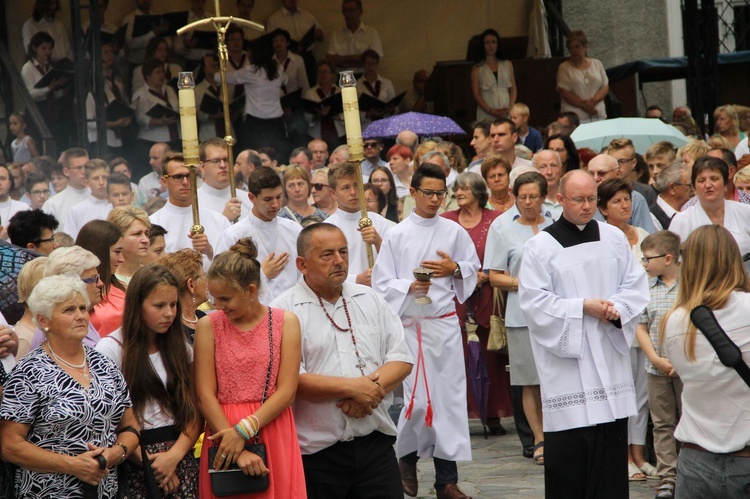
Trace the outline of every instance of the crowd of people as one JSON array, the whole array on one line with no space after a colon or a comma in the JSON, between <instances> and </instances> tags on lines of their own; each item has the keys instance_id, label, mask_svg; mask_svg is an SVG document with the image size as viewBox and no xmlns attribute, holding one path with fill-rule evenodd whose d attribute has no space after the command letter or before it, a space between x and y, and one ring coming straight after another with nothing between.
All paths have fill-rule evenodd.
<instances>
[{"instance_id":1,"label":"crowd of people","mask_svg":"<svg viewBox=\"0 0 750 499\"><path fill-rule=\"evenodd\" d=\"M745 385L688 318L695 307L705 304L750 361L746 303L750 287L750 154L735 105L720 106L714 113L717 135L702 138L685 106L673 110L674 123L692 137L682 148L660 141L639 154L628 137L614 139L600 151L577 148L569 134L581 123L606 119L603 101L609 87L600 62L588 57L586 34L575 30L566 41L571 56L558 70L561 116L542 131L529 126L530 105L518 102L512 63L498 58L499 34L487 29L470 83L478 106L469 155L457 144L403 130L391 146L376 138L365 139L363 163L350 162L341 118L326 108L285 109L282 96L296 91L317 103L337 93L334 72L346 67L361 71L358 89L387 103L396 92L377 70L382 51L376 30L361 23L362 2L343 0L344 29L333 34L327 60L315 62L307 48L297 55L289 49L311 28L316 42L325 39L314 18L290 0L268 20L269 44L243 45L247 35L241 28L227 30L233 99L245 94L244 107L231 121L240 143L235 161L236 194L232 196L223 116L202 108L197 197L191 194L191 169L180 151L177 118L148 116L155 103L176 109L170 51L179 51L203 76L200 92L218 97L215 56L188 38L177 43L162 37L167 26L133 37L133 19L150 12L151 0L138 0L138 10L126 19L126 52L120 56L116 44L102 50L108 99L134 105L134 114L108 122L111 158L91 157L86 147L70 146L57 159L41 155L19 112L10 117L15 161L0 165L0 257L11 254L21 271L2 282L14 298L3 297L0 333L0 424L1 486L23 497L127 497L215 497L232 477L255 477L253 496L275 498L398 497L419 495L418 460L433 459L437 498L462 499L457 463L472 460L468 419L480 417L488 435L505 435L501 419L513 417L524 457L545 468L546 497L628 497L628 481L658 480L656 498L736 497L747 487L750 419ZM40 13L29 39L32 75L40 76L64 32L46 32L38 26L55 23L55 0L39 0ZM489 387L485 398L470 388L469 325L478 340ZM65 81L54 82L39 99L50 113ZM498 352L487 348L503 317L508 347ZM363 123L397 111L386 107L362 113ZM129 78L118 76L118 56L136 68ZM654 456L646 453L649 417L653 423ZM192 0L190 15L200 20L205 1ZM360 202L366 202L370 224L360 227ZM195 204L203 230L192 231ZM663 120L661 109L651 107L647 116ZM418 95L412 105L428 110Z\"/></svg>"}]
</instances>

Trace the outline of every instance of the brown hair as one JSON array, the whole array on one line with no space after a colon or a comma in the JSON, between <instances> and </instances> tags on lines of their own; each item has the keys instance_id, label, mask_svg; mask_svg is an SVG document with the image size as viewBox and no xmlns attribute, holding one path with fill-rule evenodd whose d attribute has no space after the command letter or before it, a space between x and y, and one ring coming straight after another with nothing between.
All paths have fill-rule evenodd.
<instances>
[{"instance_id":1,"label":"brown hair","mask_svg":"<svg viewBox=\"0 0 750 499\"><path fill-rule=\"evenodd\" d=\"M240 290L244 290L248 288L250 284L255 284L259 289L261 280L260 275L261 269L260 264L257 259L258 253L257 248L252 239L248 237L239 240L226 251L220 254L214 258L208 272L207 280L221 280L227 283L227 284Z\"/></svg>"},{"instance_id":2,"label":"brown hair","mask_svg":"<svg viewBox=\"0 0 750 499\"><path fill-rule=\"evenodd\" d=\"M187 284L188 280L192 279L194 283L204 275L203 270L202 258L199 252L192 249L182 249L171 253L165 253L159 258L158 263L165 266L175 277L178 282L180 295L184 294L187 290Z\"/></svg>"}]
</instances>

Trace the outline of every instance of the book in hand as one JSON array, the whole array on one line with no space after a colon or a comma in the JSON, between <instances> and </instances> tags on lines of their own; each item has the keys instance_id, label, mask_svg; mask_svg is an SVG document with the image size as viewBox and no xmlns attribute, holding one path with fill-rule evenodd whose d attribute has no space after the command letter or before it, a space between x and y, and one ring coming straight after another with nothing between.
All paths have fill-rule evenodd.
<instances>
[{"instance_id":1,"label":"book in hand","mask_svg":"<svg viewBox=\"0 0 750 499\"><path fill-rule=\"evenodd\" d=\"M72 83L74 72L55 68L51 68L35 85L35 88L40 89L47 87L54 81L63 78L67 79L66 85Z\"/></svg>"},{"instance_id":2,"label":"book in hand","mask_svg":"<svg viewBox=\"0 0 750 499\"><path fill-rule=\"evenodd\" d=\"M372 109L385 109L398 106L404 97L406 92L403 92L387 102L381 100L364 93L359 96L359 110L366 112Z\"/></svg>"},{"instance_id":3,"label":"book in hand","mask_svg":"<svg viewBox=\"0 0 750 499\"><path fill-rule=\"evenodd\" d=\"M167 107L161 104L157 104L147 111L146 115L152 118L162 119L165 118L179 118L179 112L173 109Z\"/></svg>"},{"instance_id":4,"label":"book in hand","mask_svg":"<svg viewBox=\"0 0 750 499\"><path fill-rule=\"evenodd\" d=\"M290 46L290 50L298 54L302 53L309 49L315 41L316 25L312 25L310 29L304 34L300 40L296 41L292 40Z\"/></svg>"},{"instance_id":5,"label":"book in hand","mask_svg":"<svg viewBox=\"0 0 750 499\"><path fill-rule=\"evenodd\" d=\"M188 18L188 11L174 12L161 14L145 15L135 16L133 23L132 37L138 37L146 34L152 31L155 26L159 26L164 20L168 25L168 29L159 36L176 36L176 30L186 25Z\"/></svg>"},{"instance_id":6,"label":"book in hand","mask_svg":"<svg viewBox=\"0 0 750 499\"><path fill-rule=\"evenodd\" d=\"M312 101L307 99L301 99L301 103L305 112L312 114L316 114L318 110L324 107L331 107L327 116L332 117L343 112L343 102L341 94L337 93L319 102Z\"/></svg>"},{"instance_id":7,"label":"book in hand","mask_svg":"<svg viewBox=\"0 0 750 499\"><path fill-rule=\"evenodd\" d=\"M199 111L211 116L223 112L223 105L221 100L206 91L199 107ZM245 101L243 94L230 102L229 107L230 116L231 115L243 110Z\"/></svg>"},{"instance_id":8,"label":"book in hand","mask_svg":"<svg viewBox=\"0 0 750 499\"><path fill-rule=\"evenodd\" d=\"M133 110L123 102L118 100L113 100L105 107L105 111L106 121L110 122L120 120L118 119L130 117L133 115Z\"/></svg>"},{"instance_id":9,"label":"book in hand","mask_svg":"<svg viewBox=\"0 0 750 499\"><path fill-rule=\"evenodd\" d=\"M302 88L282 96L280 100L281 106L284 108L298 109L302 105L301 100Z\"/></svg>"},{"instance_id":10,"label":"book in hand","mask_svg":"<svg viewBox=\"0 0 750 499\"><path fill-rule=\"evenodd\" d=\"M107 44L116 44L119 48L124 46L126 30L127 30L127 23L118 29L113 33L105 31L100 31L100 38L102 45Z\"/></svg>"}]
</instances>

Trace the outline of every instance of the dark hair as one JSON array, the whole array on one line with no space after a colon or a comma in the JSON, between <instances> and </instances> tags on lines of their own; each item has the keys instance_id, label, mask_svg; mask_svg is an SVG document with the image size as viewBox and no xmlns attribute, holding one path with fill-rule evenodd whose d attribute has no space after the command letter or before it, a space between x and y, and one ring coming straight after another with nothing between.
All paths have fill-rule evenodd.
<instances>
[{"instance_id":1,"label":"dark hair","mask_svg":"<svg viewBox=\"0 0 750 499\"><path fill-rule=\"evenodd\" d=\"M657 105L651 105L647 107L646 111L649 112L647 111L657 110L663 114L663 110Z\"/></svg>"},{"instance_id":2,"label":"dark hair","mask_svg":"<svg viewBox=\"0 0 750 499\"><path fill-rule=\"evenodd\" d=\"M489 137L491 123L485 119L474 124L472 132L475 130L480 130L485 137Z\"/></svg>"},{"instance_id":3,"label":"dark hair","mask_svg":"<svg viewBox=\"0 0 750 499\"><path fill-rule=\"evenodd\" d=\"M5 164L0 163L0 168L5 168L8 173L9 178L10 182L10 192L14 191L16 188L15 184L15 180L11 171L10 170L10 166ZM1 220L0 223L4 223Z\"/></svg>"},{"instance_id":4,"label":"dark hair","mask_svg":"<svg viewBox=\"0 0 750 499\"><path fill-rule=\"evenodd\" d=\"M272 55L274 55L271 41L266 37L261 37L251 41L250 60L251 65L256 69L265 69L266 76L269 81L274 80L280 76L279 67Z\"/></svg>"},{"instance_id":5,"label":"dark hair","mask_svg":"<svg viewBox=\"0 0 750 499\"><path fill-rule=\"evenodd\" d=\"M264 147L262 147L258 149L258 154L266 154L272 162L277 161L278 157L276 150L272 147L268 146Z\"/></svg>"},{"instance_id":6,"label":"dark hair","mask_svg":"<svg viewBox=\"0 0 750 499\"><path fill-rule=\"evenodd\" d=\"M163 67L163 62L155 58L149 58L144 61L141 67L141 72L144 78L148 78L157 68Z\"/></svg>"},{"instance_id":7,"label":"dark hair","mask_svg":"<svg viewBox=\"0 0 750 499\"><path fill-rule=\"evenodd\" d=\"M312 153L307 147L303 146L301 146L294 148L291 152L289 158L289 159L291 163L291 159L302 153L304 153L308 160L312 162L313 155L312 157Z\"/></svg>"},{"instance_id":8,"label":"dark hair","mask_svg":"<svg viewBox=\"0 0 750 499\"><path fill-rule=\"evenodd\" d=\"M390 184L390 190L388 194L383 193L385 200L386 204L392 206L397 206L398 198L396 190L395 180L391 171L389 168L380 166L373 169L373 171L370 175L368 182L372 183L371 179L373 174L376 172L381 172L385 173L387 177ZM378 186L374 186L377 188L380 190Z\"/></svg>"},{"instance_id":9,"label":"dark hair","mask_svg":"<svg viewBox=\"0 0 750 499\"><path fill-rule=\"evenodd\" d=\"M702 156L696 160L692 167L691 184L695 187L696 178L704 171L709 170L718 171L722 176L725 186L728 182L728 172L729 168L726 162L721 159L709 156Z\"/></svg>"},{"instance_id":10,"label":"dark hair","mask_svg":"<svg viewBox=\"0 0 750 499\"><path fill-rule=\"evenodd\" d=\"M148 404L156 402L162 410L173 418L177 427L184 431L196 418L198 411L192 388L192 364L181 322L181 308L179 300L179 282L163 265L153 263L138 269L134 274L127 288L123 315L122 334L122 371L130 393L134 412L139 423L143 427L144 413ZM142 312L144 301L161 286L174 286L177 297L175 317L166 334L155 334L147 330L143 323ZM167 376L166 387L154 369L149 357L149 340L151 335L161 357Z\"/></svg>"},{"instance_id":11,"label":"dark hair","mask_svg":"<svg viewBox=\"0 0 750 499\"><path fill-rule=\"evenodd\" d=\"M560 118L565 118L569 121L570 125L574 127L578 127L580 124L580 118L576 113L571 111L566 111L568 112L562 112L557 116Z\"/></svg>"},{"instance_id":12,"label":"dark hair","mask_svg":"<svg viewBox=\"0 0 750 499\"><path fill-rule=\"evenodd\" d=\"M327 222L323 222L310 225L302 229L297 238L297 252L298 256L305 258L308 256L309 246L310 246L312 237L318 232L323 231L337 231L342 234L344 233L336 226Z\"/></svg>"},{"instance_id":13,"label":"dark hair","mask_svg":"<svg viewBox=\"0 0 750 499\"><path fill-rule=\"evenodd\" d=\"M539 187L541 197L546 197L548 193L548 184L546 178L537 172L529 171L518 176L515 181L513 187L513 193L516 197L519 195L520 187L527 184L537 184Z\"/></svg>"},{"instance_id":14,"label":"dark hair","mask_svg":"<svg viewBox=\"0 0 750 499\"><path fill-rule=\"evenodd\" d=\"M642 242L640 247L642 251L653 250L658 252L672 255L675 259L679 259L680 241L680 236L675 233L668 230L661 230L647 236Z\"/></svg>"},{"instance_id":15,"label":"dark hair","mask_svg":"<svg viewBox=\"0 0 750 499\"><path fill-rule=\"evenodd\" d=\"M26 249L29 242L33 244L39 242L42 230L46 228L55 231L59 224L57 220L53 215L45 213L39 209L17 212L9 221L7 228L9 238L12 244Z\"/></svg>"},{"instance_id":16,"label":"dark hair","mask_svg":"<svg viewBox=\"0 0 750 499\"><path fill-rule=\"evenodd\" d=\"M380 188L371 183L366 183L362 186L365 193L368 191L372 192L376 196L377 206L377 213L380 213L386 206L386 198L384 194Z\"/></svg>"},{"instance_id":17,"label":"dark hair","mask_svg":"<svg viewBox=\"0 0 750 499\"><path fill-rule=\"evenodd\" d=\"M207 275L208 280L222 280L231 286L244 291L249 285L254 284L260 289L261 278L260 274L261 270L261 266L257 259L258 253L257 248L251 237L240 239L227 250L214 258Z\"/></svg>"},{"instance_id":18,"label":"dark hair","mask_svg":"<svg viewBox=\"0 0 750 499\"><path fill-rule=\"evenodd\" d=\"M639 153L635 153L636 161L636 165L634 169L638 175L637 181L644 184L648 184L650 179L650 174L649 170L648 165L643 155Z\"/></svg>"},{"instance_id":19,"label":"dark hair","mask_svg":"<svg viewBox=\"0 0 750 499\"><path fill-rule=\"evenodd\" d=\"M371 49L366 49L361 55L361 60L364 64L364 61L369 58L373 59L377 62L381 61L380 60L380 56L375 50Z\"/></svg>"},{"instance_id":20,"label":"dark hair","mask_svg":"<svg viewBox=\"0 0 750 499\"><path fill-rule=\"evenodd\" d=\"M329 59L322 59L317 62L316 67L316 72L319 72L319 70L321 66L327 66L333 73L335 70L335 66L333 62Z\"/></svg>"},{"instance_id":21,"label":"dark hair","mask_svg":"<svg viewBox=\"0 0 750 499\"><path fill-rule=\"evenodd\" d=\"M602 182L597 189L598 200L597 205L600 210L607 208L607 203L619 192L624 191L628 193L628 195L632 195L632 187L621 179L610 179Z\"/></svg>"},{"instance_id":22,"label":"dark hair","mask_svg":"<svg viewBox=\"0 0 750 499\"><path fill-rule=\"evenodd\" d=\"M24 187L27 193L30 193L32 190L34 185L40 183L48 184L49 180L40 172L34 172L27 175L24 183Z\"/></svg>"},{"instance_id":23,"label":"dark hair","mask_svg":"<svg viewBox=\"0 0 750 499\"><path fill-rule=\"evenodd\" d=\"M103 294L109 294L110 286L114 286L123 291L125 290L124 286L110 274L111 263L110 254L110 248L119 241L123 234L118 227L111 223L104 220L94 220L85 224L78 233L75 244L93 253L100 261L98 272L103 283Z\"/></svg>"},{"instance_id":24,"label":"dark hair","mask_svg":"<svg viewBox=\"0 0 750 499\"><path fill-rule=\"evenodd\" d=\"M132 173L132 167L130 163L126 158L119 156L112 158L109 162L109 164L111 171L114 171L114 167L119 165L122 164L126 165L127 169Z\"/></svg>"},{"instance_id":25,"label":"dark hair","mask_svg":"<svg viewBox=\"0 0 750 499\"><path fill-rule=\"evenodd\" d=\"M132 193L132 187L130 183L130 179L125 174L121 173L111 173L108 178L107 183L107 194L109 194L110 186L115 185L123 185L129 187Z\"/></svg>"},{"instance_id":26,"label":"dark hair","mask_svg":"<svg viewBox=\"0 0 750 499\"><path fill-rule=\"evenodd\" d=\"M39 22L43 18L46 8L50 4L52 0L36 0L33 9L32 13L32 17L35 22ZM56 14L60 9L60 3L58 0L57 4L57 8L55 11Z\"/></svg>"},{"instance_id":27,"label":"dark hair","mask_svg":"<svg viewBox=\"0 0 750 499\"><path fill-rule=\"evenodd\" d=\"M272 168L259 168L250 173L248 180L248 191L257 197L261 192L264 189L274 189L282 186L282 182L277 173Z\"/></svg>"},{"instance_id":28,"label":"dark hair","mask_svg":"<svg viewBox=\"0 0 750 499\"><path fill-rule=\"evenodd\" d=\"M576 169L580 169L580 160L577 149L572 139L568 135L560 134L553 134L546 139L544 145L544 149L551 149L549 145L552 140L561 140L563 143L569 158L566 163L562 165L563 167L563 172L571 171Z\"/></svg>"},{"instance_id":29,"label":"dark hair","mask_svg":"<svg viewBox=\"0 0 750 499\"><path fill-rule=\"evenodd\" d=\"M417 168L413 174L410 186L415 189L420 188L423 178L431 178L443 181L445 184L446 178L445 173L441 167L435 164L427 162L429 163L424 163Z\"/></svg>"},{"instance_id":30,"label":"dark hair","mask_svg":"<svg viewBox=\"0 0 750 499\"><path fill-rule=\"evenodd\" d=\"M484 40L488 35L492 35L497 39L498 49L496 53L497 58L500 59L499 53L500 47L500 35L496 30L492 28L488 28L482 32L480 36L481 48L481 53L482 57L480 61L484 60L486 57L486 52L484 48Z\"/></svg>"},{"instance_id":31,"label":"dark hair","mask_svg":"<svg viewBox=\"0 0 750 499\"><path fill-rule=\"evenodd\" d=\"M511 134L513 134L517 133L517 128L514 122L508 118L496 118L495 120L491 122L491 127L493 126L497 127L505 124L509 125L509 127Z\"/></svg>"},{"instance_id":32,"label":"dark hair","mask_svg":"<svg viewBox=\"0 0 750 499\"><path fill-rule=\"evenodd\" d=\"M145 50L145 59L155 58L155 53L157 49L160 44L166 44L167 48L169 48L169 44L165 38L158 36L151 39L148 43ZM161 62L166 62L165 60Z\"/></svg>"},{"instance_id":33,"label":"dark hair","mask_svg":"<svg viewBox=\"0 0 750 499\"><path fill-rule=\"evenodd\" d=\"M155 239L160 236L164 236L169 232L165 228L161 226L156 224L152 224L149 230L149 243L150 245L154 244Z\"/></svg>"},{"instance_id":34,"label":"dark hair","mask_svg":"<svg viewBox=\"0 0 750 499\"><path fill-rule=\"evenodd\" d=\"M36 55L36 51L39 46L45 43L50 43L54 49L55 42L51 35L44 31L40 31L35 34L32 37L27 48L27 56L29 60L33 59Z\"/></svg>"},{"instance_id":35,"label":"dark hair","mask_svg":"<svg viewBox=\"0 0 750 499\"><path fill-rule=\"evenodd\" d=\"M720 148L713 148L708 152L715 151L720 151L723 159L727 164L729 168L738 167L738 163L737 158L734 152L727 148Z\"/></svg>"},{"instance_id":36,"label":"dark hair","mask_svg":"<svg viewBox=\"0 0 750 499\"><path fill-rule=\"evenodd\" d=\"M286 30L281 28L277 28L268 35L272 42L277 36L282 36L286 39L287 43L287 44L291 44L291 38L290 33Z\"/></svg>"},{"instance_id":37,"label":"dark hair","mask_svg":"<svg viewBox=\"0 0 750 499\"><path fill-rule=\"evenodd\" d=\"M52 166L56 161L52 158L48 156L38 156L40 157L32 158L30 161L40 173L44 175L47 180L51 179Z\"/></svg>"},{"instance_id":38,"label":"dark hair","mask_svg":"<svg viewBox=\"0 0 750 499\"><path fill-rule=\"evenodd\" d=\"M244 41L244 31L242 27L240 25L236 24L230 24L228 28L227 26L225 37L226 40L229 40L230 36L236 33L240 33Z\"/></svg>"}]
</instances>

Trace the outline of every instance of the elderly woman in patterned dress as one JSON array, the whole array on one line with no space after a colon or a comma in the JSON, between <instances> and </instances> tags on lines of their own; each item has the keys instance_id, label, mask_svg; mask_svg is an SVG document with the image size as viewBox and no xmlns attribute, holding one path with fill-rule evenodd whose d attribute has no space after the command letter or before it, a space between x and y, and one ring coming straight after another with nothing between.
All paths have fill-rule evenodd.
<instances>
[{"instance_id":1,"label":"elderly woman in patterned dress","mask_svg":"<svg viewBox=\"0 0 750 499\"><path fill-rule=\"evenodd\" d=\"M3 399L0 408L0 441L4 460L18 466L15 475L15 492L18 497L47 499L51 497L81 498L91 496L107 499L117 497L117 475L115 467L126 459L139 444L138 426L134 417L125 381L112 361L81 343L88 332L88 296L81 278L53 276L40 280L27 300L37 325L45 331L46 341L23 358L12 372L4 387Z\"/></svg>"}]
</instances>

